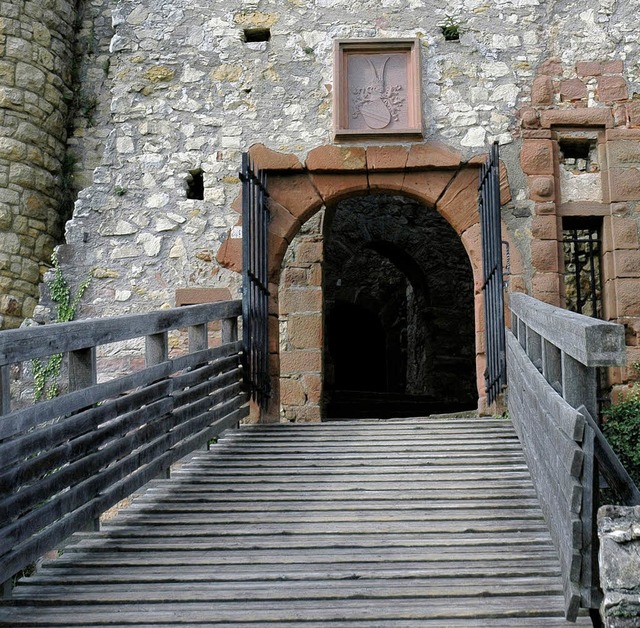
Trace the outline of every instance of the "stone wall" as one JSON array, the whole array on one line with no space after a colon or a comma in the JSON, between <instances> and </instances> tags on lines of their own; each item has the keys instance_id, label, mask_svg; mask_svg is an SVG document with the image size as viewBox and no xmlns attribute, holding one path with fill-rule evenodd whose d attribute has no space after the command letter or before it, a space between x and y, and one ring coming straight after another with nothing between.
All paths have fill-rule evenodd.
<instances>
[{"instance_id":1,"label":"stone wall","mask_svg":"<svg viewBox=\"0 0 640 628\"><path fill-rule=\"evenodd\" d=\"M71 101L72 61L76 19L75 0L21 0L0 3L0 310L0 328L16 327L34 310L39 295L38 286L41 276L41 264L49 260L55 241L61 237L60 203L72 173L64 158L65 150L68 105Z\"/></svg>"},{"instance_id":2,"label":"stone wall","mask_svg":"<svg viewBox=\"0 0 640 628\"><path fill-rule=\"evenodd\" d=\"M82 315L106 315L173 306L177 287L227 288L232 296L239 296L239 168L241 151L260 143L281 155L270 166L275 179L284 171L297 171L316 148L332 145L333 47L335 39L417 37L420 53L424 141L444 143L459 152L459 163L472 162L494 140L499 141L513 196L503 209L503 219L514 257L525 263L510 280L511 290L525 290L547 301L562 301L561 258L558 246L564 212L599 212L603 223L607 315L628 325L630 343L637 352L640 306L637 300L638 261L637 148L639 144L640 38L635 19L640 1L542 2L538 0L459 0L445 5L429 0L366 0L353 7L331 0L310 2L265 0L219 3L179 0L118 1L88 3L80 23L84 48L80 92L97 100L91 121L81 111L70 146L79 159L74 183L83 188L66 229L65 272L77 282L93 268L95 278L83 304ZM569 208L559 195L570 175L556 169L561 132L575 130L593 133L602 152L598 209L578 194ZM323 205L324 190L314 189L314 177L304 190L314 210L277 214L272 242L281 260L297 229ZM402 158L379 149L375 189L385 191L385 160ZM460 41L446 41L440 26L449 14L460 27ZM482 356L482 319L476 302L476 355ZM343 146L372 149L386 141L366 138ZM202 198L195 198L188 185L200 175L204 184ZM12 325L34 304L18 300ZM394 139L393 145L405 154L419 142ZM325 176L353 167L346 150L343 161ZM612 374L614 383L624 381L630 374L622 369ZM280 268L273 270L273 291L277 294ZM472 230L467 231L465 248L474 248ZM483 359L478 357L478 380L482 382ZM590 189L583 179L578 188Z\"/></svg>"},{"instance_id":3,"label":"stone wall","mask_svg":"<svg viewBox=\"0 0 640 628\"><path fill-rule=\"evenodd\" d=\"M636 628L640 623L640 507L603 506L598 512L598 533L600 544L599 560L600 572L600 581L604 594L601 610L601 614L606 628Z\"/></svg>"}]
</instances>

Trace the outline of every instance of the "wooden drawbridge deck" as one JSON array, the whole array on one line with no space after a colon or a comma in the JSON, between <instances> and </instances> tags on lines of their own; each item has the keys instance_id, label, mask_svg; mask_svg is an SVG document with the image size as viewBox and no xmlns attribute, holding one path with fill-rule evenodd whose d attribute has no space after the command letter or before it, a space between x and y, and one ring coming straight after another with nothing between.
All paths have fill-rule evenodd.
<instances>
[{"instance_id":1,"label":"wooden drawbridge deck","mask_svg":"<svg viewBox=\"0 0 640 628\"><path fill-rule=\"evenodd\" d=\"M558 562L511 422L497 419L417 419L392 421L360 421L306 425L250 426L226 433L210 451L196 453L166 480L157 480L97 532L74 535L60 557L46 561L35 576L21 580L12 598L0 605L0 626L305 626L357 627L490 626L566 626ZM577 625L591 626L588 617L579 617Z\"/></svg>"}]
</instances>

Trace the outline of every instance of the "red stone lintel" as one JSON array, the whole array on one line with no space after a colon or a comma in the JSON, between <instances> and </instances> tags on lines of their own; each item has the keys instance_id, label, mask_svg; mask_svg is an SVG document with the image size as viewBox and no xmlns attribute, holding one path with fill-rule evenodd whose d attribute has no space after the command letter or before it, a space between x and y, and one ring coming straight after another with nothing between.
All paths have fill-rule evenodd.
<instances>
[{"instance_id":1,"label":"red stone lintel","mask_svg":"<svg viewBox=\"0 0 640 628\"><path fill-rule=\"evenodd\" d=\"M611 214L611 209L609 203L603 203L587 201L573 201L557 205L557 214L560 216L605 216Z\"/></svg>"},{"instance_id":2,"label":"red stone lintel","mask_svg":"<svg viewBox=\"0 0 640 628\"><path fill-rule=\"evenodd\" d=\"M546 129L552 128L554 126L603 126L608 129L612 128L614 124L612 113L608 108L581 108L579 109L546 110L540 111L541 126Z\"/></svg>"}]
</instances>

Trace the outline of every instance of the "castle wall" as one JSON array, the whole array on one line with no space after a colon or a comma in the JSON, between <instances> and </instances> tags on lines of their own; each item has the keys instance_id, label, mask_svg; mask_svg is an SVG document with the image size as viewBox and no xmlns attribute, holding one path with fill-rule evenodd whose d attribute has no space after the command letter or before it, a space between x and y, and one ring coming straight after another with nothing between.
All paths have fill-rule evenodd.
<instances>
[{"instance_id":1,"label":"castle wall","mask_svg":"<svg viewBox=\"0 0 640 628\"><path fill-rule=\"evenodd\" d=\"M71 89L74 30L76 15L75 0L21 0L0 3L0 328L17 327L25 316L30 316L37 303L42 263L49 260L54 244L61 235L62 226L59 213L64 188L70 186L70 165L64 161L68 107L72 97Z\"/></svg>"},{"instance_id":2,"label":"castle wall","mask_svg":"<svg viewBox=\"0 0 640 628\"><path fill-rule=\"evenodd\" d=\"M241 152L258 143L290 157L270 162L278 170L301 166L313 149L332 144L333 44L335 39L418 37L421 57L421 94L424 141L443 143L459 152L463 163L484 152L491 141L499 140L511 187L511 199L503 209L503 222L524 266L511 283L511 289L525 290L547 301L562 302L560 239L563 211L599 215L604 223L607 317L627 323L630 347L637 352L640 306L632 291L640 275L637 249L640 188L636 150L639 144L640 32L636 24L640 1L543 2L536 0L468 0L445 4L424 0L366 0L351 7L333 0L217 3L180 0L135 2L124 0L112 7L114 34L110 42L109 70L110 116L102 114L84 138L74 137L75 148L95 154L103 142L103 153L90 184L82 190L66 230L67 245L61 253L69 275L80 278L94 268L94 280L83 305L82 316L115 314L173 306L177 287L225 288L239 297L238 172ZM577 129L594 133L603 155L597 207L587 207L580 196L591 184L582 179L568 209L561 195L569 174L558 169L559 132ZM445 41L441 26L449 14L460 25L461 41ZM202 172L204 188L203 200L188 198L188 182ZM341 140L341 145L369 149L390 143L384 139ZM307 220L283 202L289 225ZM248 41L258 29L270 29L269 41ZM394 146L409 148L419 142L409 138L392 138ZM106 54L103 50L93 64L94 77ZM284 256L288 240L273 240ZM334 171L350 169L347 157ZM611 183L624 194L608 195Z\"/></svg>"}]
</instances>

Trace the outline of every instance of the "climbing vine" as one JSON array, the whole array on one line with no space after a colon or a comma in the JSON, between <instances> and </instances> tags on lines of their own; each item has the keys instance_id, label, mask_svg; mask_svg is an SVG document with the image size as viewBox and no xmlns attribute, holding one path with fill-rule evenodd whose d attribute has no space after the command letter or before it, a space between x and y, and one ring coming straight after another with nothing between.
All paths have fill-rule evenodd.
<instances>
[{"instance_id":1,"label":"climbing vine","mask_svg":"<svg viewBox=\"0 0 640 628\"><path fill-rule=\"evenodd\" d=\"M92 272L82 281L73 295L67 280L63 274L55 251L51 257L54 274L53 278L48 284L50 298L56 305L56 315L55 322L69 322L75 318L80 301L90 284L93 276ZM59 385L58 380L62 366L63 354L59 353L50 356L44 361L38 358L32 359L32 366L34 378L34 395L36 402L43 398L51 399L57 396L59 392Z\"/></svg>"}]
</instances>

